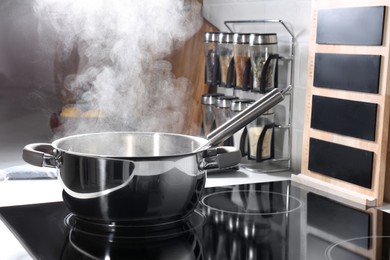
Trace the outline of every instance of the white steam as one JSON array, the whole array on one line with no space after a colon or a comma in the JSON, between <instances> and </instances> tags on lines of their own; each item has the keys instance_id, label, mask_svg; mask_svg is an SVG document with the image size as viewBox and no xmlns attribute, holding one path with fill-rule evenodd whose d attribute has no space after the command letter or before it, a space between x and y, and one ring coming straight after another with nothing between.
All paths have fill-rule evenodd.
<instances>
[{"instance_id":1,"label":"white steam","mask_svg":"<svg viewBox=\"0 0 390 260\"><path fill-rule=\"evenodd\" d=\"M113 1L105 0L35 0L35 10L42 21L49 24L56 31L59 42L57 56L57 62L65 64L75 58L74 51L76 50L77 63L71 63L77 71L59 80L69 92L78 95L72 102L83 111L99 111L105 116L95 117L91 120L81 119L64 120L64 127L68 130L67 134L113 130L163 131L176 132L181 130L185 121L185 106L192 92L190 83L184 78L176 78L171 71L172 65L163 59L183 42L199 30L201 24L200 5L195 0L117 0Z\"/></svg>"}]
</instances>

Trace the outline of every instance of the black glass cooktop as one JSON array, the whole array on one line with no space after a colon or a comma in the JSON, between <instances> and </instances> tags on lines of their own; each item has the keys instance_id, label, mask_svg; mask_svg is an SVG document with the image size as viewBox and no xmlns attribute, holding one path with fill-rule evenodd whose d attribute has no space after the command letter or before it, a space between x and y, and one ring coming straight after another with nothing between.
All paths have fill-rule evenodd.
<instances>
[{"instance_id":1,"label":"black glass cooktop","mask_svg":"<svg viewBox=\"0 0 390 260\"><path fill-rule=\"evenodd\" d=\"M195 212L185 219L157 225L140 226L118 225L101 225L79 219L70 213L62 202L29 205L0 208L0 216L34 259L168 259L240 260L265 259L269 260L316 259L390 259L390 215L377 209L336 201L286 181L268 183L239 185L214 188L207 188L198 208Z\"/></svg>"}]
</instances>

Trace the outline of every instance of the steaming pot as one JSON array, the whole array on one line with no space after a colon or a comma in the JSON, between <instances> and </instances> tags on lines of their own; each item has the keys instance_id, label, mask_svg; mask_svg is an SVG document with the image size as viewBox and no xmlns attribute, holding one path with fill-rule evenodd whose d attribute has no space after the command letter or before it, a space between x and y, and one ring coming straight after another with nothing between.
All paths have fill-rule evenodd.
<instances>
[{"instance_id":1,"label":"steaming pot","mask_svg":"<svg viewBox=\"0 0 390 260\"><path fill-rule=\"evenodd\" d=\"M241 153L236 147L214 147L219 143L233 134L284 99L284 95L290 88L281 91L274 89L209 134L204 138L183 135L163 133L118 132L87 134L65 137L57 140L50 144L31 144L26 146L23 151L23 158L26 162L38 166L56 167L58 171L58 179L64 184L63 198L70 211L79 217L106 222L110 221L145 222L164 222L186 216L194 210L198 203L205 185L205 170L214 167L225 168L237 165L241 160Z\"/></svg>"},{"instance_id":2,"label":"steaming pot","mask_svg":"<svg viewBox=\"0 0 390 260\"><path fill-rule=\"evenodd\" d=\"M224 168L234 166L240 162L241 156L240 152L234 147L213 147L201 148L208 140L198 137L164 133L123 132L107 132L69 136L57 140L50 144L31 144L26 146L23 151L23 159L33 165L47 167L54 167L58 169L58 178L63 186L63 199L70 211L79 217L101 222L124 221L128 222L153 223L165 222L187 216L194 210L198 203L204 190L206 169L219 167Z\"/></svg>"}]
</instances>

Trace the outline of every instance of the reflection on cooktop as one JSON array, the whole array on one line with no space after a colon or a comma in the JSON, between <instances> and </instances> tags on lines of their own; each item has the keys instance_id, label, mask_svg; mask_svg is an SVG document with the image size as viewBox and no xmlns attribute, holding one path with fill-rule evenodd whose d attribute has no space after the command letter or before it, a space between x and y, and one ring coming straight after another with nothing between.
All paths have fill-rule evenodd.
<instances>
[{"instance_id":1,"label":"reflection on cooktop","mask_svg":"<svg viewBox=\"0 0 390 260\"><path fill-rule=\"evenodd\" d=\"M289 194L284 194L280 193L256 190L255 189L243 190L236 187L229 191L222 191L209 194L202 198L201 202L208 212L218 212L222 214L241 215L262 217L292 212L300 208L302 204L300 201Z\"/></svg>"},{"instance_id":2,"label":"reflection on cooktop","mask_svg":"<svg viewBox=\"0 0 390 260\"><path fill-rule=\"evenodd\" d=\"M389 259L390 241L390 236L377 236L373 237L362 237L354 238L342 241L334 244L330 246L326 249L326 258L333 260L347 260L352 259L350 260L379 259ZM359 248L353 245L356 244L366 243L364 242L369 241L376 245L378 245L384 249L380 254L376 254L375 250L365 250Z\"/></svg>"},{"instance_id":3,"label":"reflection on cooktop","mask_svg":"<svg viewBox=\"0 0 390 260\"><path fill-rule=\"evenodd\" d=\"M163 239L169 237L177 236L183 233L191 232L204 224L206 217L202 213L196 210L186 218L165 223L142 225L136 225L128 223L112 223L108 224L96 222L80 218L70 213L65 219L65 223L73 234L81 234L92 240L96 238L100 238L109 242L114 242L113 243L125 241L133 239Z\"/></svg>"},{"instance_id":4,"label":"reflection on cooktop","mask_svg":"<svg viewBox=\"0 0 390 260\"><path fill-rule=\"evenodd\" d=\"M96 225L77 220L71 220L70 230L67 242L64 244L60 258L63 259L202 259L202 254L200 242L196 230L204 224L205 216L196 211L185 220L152 226L108 226Z\"/></svg>"},{"instance_id":5,"label":"reflection on cooktop","mask_svg":"<svg viewBox=\"0 0 390 260\"><path fill-rule=\"evenodd\" d=\"M268 183L250 184L212 188L207 188L198 209L186 219L158 225L144 226L132 226L123 224L103 225L78 218L70 213L62 202L0 208L0 216L33 257L37 259L171 259L183 260L188 259L223 260L276 259L280 260L323 259L389 259L390 215L372 208L367 209L345 204L328 198L286 181Z\"/></svg>"}]
</instances>

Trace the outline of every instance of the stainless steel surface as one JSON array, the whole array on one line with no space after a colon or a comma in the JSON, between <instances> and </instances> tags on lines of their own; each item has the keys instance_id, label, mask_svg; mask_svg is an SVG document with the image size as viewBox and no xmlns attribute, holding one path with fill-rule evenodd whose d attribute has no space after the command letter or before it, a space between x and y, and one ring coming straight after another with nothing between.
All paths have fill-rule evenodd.
<instances>
[{"instance_id":1,"label":"stainless steel surface","mask_svg":"<svg viewBox=\"0 0 390 260\"><path fill-rule=\"evenodd\" d=\"M204 35L204 41L205 43L210 42L218 42L219 38L219 33L217 32L206 32Z\"/></svg>"},{"instance_id":2,"label":"stainless steel surface","mask_svg":"<svg viewBox=\"0 0 390 260\"><path fill-rule=\"evenodd\" d=\"M225 32L221 32L219 35L219 43L233 43L234 33Z\"/></svg>"},{"instance_id":3,"label":"stainless steel surface","mask_svg":"<svg viewBox=\"0 0 390 260\"><path fill-rule=\"evenodd\" d=\"M237 24L242 30L241 26L252 26L255 24L268 24L264 27L268 29L268 25L282 26L285 32L287 32L290 39L287 48L282 48L278 50L280 55L279 59L288 64L287 73L287 91L283 91L288 103L288 118L286 118L286 122L283 122L282 125L278 125L278 129L286 132L287 140L287 146L285 146L287 150L286 154L282 154L271 161L281 166L276 169L267 169L266 172L289 171L292 166L292 149L293 145L292 138L293 140L292 133L293 103L294 95L293 87L295 82L295 75L294 70L295 66L296 44L297 43L296 38L293 33L293 29L290 24L289 27L283 20L277 19L257 19L255 20L234 20L224 21L224 24L231 33L238 31ZM262 169L256 169L256 171L265 171Z\"/></svg>"},{"instance_id":4,"label":"stainless steel surface","mask_svg":"<svg viewBox=\"0 0 390 260\"><path fill-rule=\"evenodd\" d=\"M217 96L215 102L215 107L220 108L230 108L231 106L232 101L238 99L238 97L232 96Z\"/></svg>"},{"instance_id":5,"label":"stainless steel surface","mask_svg":"<svg viewBox=\"0 0 390 260\"><path fill-rule=\"evenodd\" d=\"M225 139L231 136L236 132L261 115L273 107L284 99L284 94L287 90L281 91L277 89L273 89L273 90L244 110L216 129L207 136L208 142L201 146L197 150L207 149L207 147L214 146L218 144Z\"/></svg>"},{"instance_id":6,"label":"stainless steel surface","mask_svg":"<svg viewBox=\"0 0 390 260\"><path fill-rule=\"evenodd\" d=\"M27 162L32 165L40 167L49 167L54 168L58 166L58 165L55 158L52 154L53 152L53 148L50 144L42 143L37 143L33 144L30 144L24 147L23 154L22 153L23 159L26 163Z\"/></svg>"},{"instance_id":7,"label":"stainless steel surface","mask_svg":"<svg viewBox=\"0 0 390 260\"><path fill-rule=\"evenodd\" d=\"M270 33L268 34L251 34L249 38L249 44L252 45L262 45L277 44L277 35L274 33Z\"/></svg>"},{"instance_id":8,"label":"stainless steel surface","mask_svg":"<svg viewBox=\"0 0 390 260\"><path fill-rule=\"evenodd\" d=\"M241 155L239 151L232 147L224 147L195 150L208 141L203 138L183 135L162 133L124 132L110 132L70 136L56 140L51 144L29 144L23 151L23 158L29 163L39 166L57 167L59 179L63 186L63 199L70 211L78 216L99 221L111 221L162 222L172 219L181 218L194 210L201 196L205 183L205 170L217 167L225 168L237 165L240 161Z\"/></svg>"},{"instance_id":9,"label":"stainless steel surface","mask_svg":"<svg viewBox=\"0 0 390 260\"><path fill-rule=\"evenodd\" d=\"M201 101L202 105L214 105L215 103L216 98L219 96L223 96L225 94L217 93L208 93L203 95L202 96Z\"/></svg>"},{"instance_id":10,"label":"stainless steel surface","mask_svg":"<svg viewBox=\"0 0 390 260\"><path fill-rule=\"evenodd\" d=\"M224 23L227 28L232 32L234 31L232 27L229 25L234 24L242 24L261 23L280 23L285 29L289 34L294 42L295 42L295 37L292 31L284 22L284 21L276 19L260 19L256 20L233 20L225 21Z\"/></svg>"},{"instance_id":11,"label":"stainless steel surface","mask_svg":"<svg viewBox=\"0 0 390 260\"><path fill-rule=\"evenodd\" d=\"M233 112L240 112L244 110L253 104L256 101L253 99L236 99L238 100L233 100L231 104L230 110Z\"/></svg>"},{"instance_id":12,"label":"stainless steel surface","mask_svg":"<svg viewBox=\"0 0 390 260\"><path fill-rule=\"evenodd\" d=\"M125 158L134 157L138 158L143 157L181 156L187 154L192 154L195 149L205 143L205 139L198 137L185 135L151 132L108 132L104 133L99 133L76 135L59 139L53 142L53 145L57 150L69 153L89 156Z\"/></svg>"},{"instance_id":13,"label":"stainless steel surface","mask_svg":"<svg viewBox=\"0 0 390 260\"><path fill-rule=\"evenodd\" d=\"M235 33L233 37L233 43L238 44L249 44L249 40L250 34L246 33Z\"/></svg>"}]
</instances>

